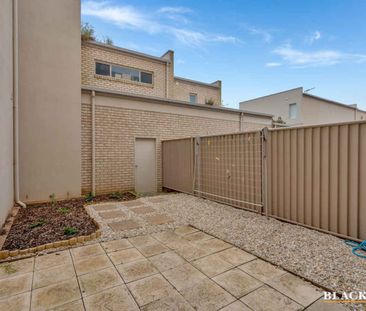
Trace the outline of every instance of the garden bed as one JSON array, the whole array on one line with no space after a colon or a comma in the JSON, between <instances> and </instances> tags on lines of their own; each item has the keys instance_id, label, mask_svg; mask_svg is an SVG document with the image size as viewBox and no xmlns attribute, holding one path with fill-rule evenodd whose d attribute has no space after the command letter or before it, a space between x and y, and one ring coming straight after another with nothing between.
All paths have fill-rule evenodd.
<instances>
[{"instance_id":1,"label":"garden bed","mask_svg":"<svg viewBox=\"0 0 366 311\"><path fill-rule=\"evenodd\" d=\"M89 235L93 233L98 229L97 225L85 210L84 205L90 203L131 200L136 197L131 193L103 195L94 197L88 196L84 198L73 199L61 201L55 201L51 196L51 201L46 203L29 205L25 208L20 208L8 233L2 248L4 250L21 250L58 241L70 239L76 237Z\"/></svg>"}]
</instances>

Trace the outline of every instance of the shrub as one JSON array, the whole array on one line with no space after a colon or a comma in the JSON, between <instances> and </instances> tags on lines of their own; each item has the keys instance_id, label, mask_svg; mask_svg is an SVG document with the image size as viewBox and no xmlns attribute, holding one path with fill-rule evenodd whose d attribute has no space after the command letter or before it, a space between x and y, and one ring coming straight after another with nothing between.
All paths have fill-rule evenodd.
<instances>
[{"instance_id":1,"label":"shrub","mask_svg":"<svg viewBox=\"0 0 366 311\"><path fill-rule=\"evenodd\" d=\"M213 106L214 104L214 100L211 98L205 100L205 104L208 105Z\"/></svg>"},{"instance_id":2,"label":"shrub","mask_svg":"<svg viewBox=\"0 0 366 311\"><path fill-rule=\"evenodd\" d=\"M41 219L39 219L33 223L30 224L29 227L31 229L39 227L45 224L46 223L45 220Z\"/></svg>"},{"instance_id":3,"label":"shrub","mask_svg":"<svg viewBox=\"0 0 366 311\"><path fill-rule=\"evenodd\" d=\"M78 230L76 228L72 227L65 227L64 230L64 234L68 236L74 235L74 234L78 233Z\"/></svg>"},{"instance_id":4,"label":"shrub","mask_svg":"<svg viewBox=\"0 0 366 311\"><path fill-rule=\"evenodd\" d=\"M85 42L86 41L94 41L96 40L95 36L95 32L93 26L88 23L83 23L81 26L81 40Z\"/></svg>"},{"instance_id":5,"label":"shrub","mask_svg":"<svg viewBox=\"0 0 366 311\"><path fill-rule=\"evenodd\" d=\"M63 214L68 214L70 211L68 208L64 207L60 208L59 207L58 211Z\"/></svg>"}]
</instances>

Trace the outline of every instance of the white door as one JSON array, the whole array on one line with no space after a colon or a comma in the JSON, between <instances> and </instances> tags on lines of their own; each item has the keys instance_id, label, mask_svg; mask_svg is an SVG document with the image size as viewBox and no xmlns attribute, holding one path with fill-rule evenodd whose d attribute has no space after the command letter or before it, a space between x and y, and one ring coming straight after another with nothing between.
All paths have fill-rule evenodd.
<instances>
[{"instance_id":1,"label":"white door","mask_svg":"<svg viewBox=\"0 0 366 311\"><path fill-rule=\"evenodd\" d=\"M155 139L145 138L136 138L135 145L135 191L139 193L156 192L156 152L155 148L156 143Z\"/></svg>"}]
</instances>

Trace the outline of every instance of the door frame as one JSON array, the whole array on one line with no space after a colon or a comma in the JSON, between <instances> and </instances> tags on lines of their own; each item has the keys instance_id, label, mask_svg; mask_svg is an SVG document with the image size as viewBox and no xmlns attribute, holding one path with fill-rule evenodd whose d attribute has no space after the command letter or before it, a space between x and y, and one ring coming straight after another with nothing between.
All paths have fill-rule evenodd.
<instances>
[{"instance_id":1,"label":"door frame","mask_svg":"<svg viewBox=\"0 0 366 311\"><path fill-rule=\"evenodd\" d=\"M157 154L157 137L153 136L136 136L135 134L134 139L134 152L133 156L134 162L134 189L136 192L136 180L137 182L136 173L136 143L138 139L147 139L154 140L155 152L155 165L154 169L155 173L154 186L156 194L158 192L157 185L158 172L157 165L158 161L156 160L158 159Z\"/></svg>"}]
</instances>

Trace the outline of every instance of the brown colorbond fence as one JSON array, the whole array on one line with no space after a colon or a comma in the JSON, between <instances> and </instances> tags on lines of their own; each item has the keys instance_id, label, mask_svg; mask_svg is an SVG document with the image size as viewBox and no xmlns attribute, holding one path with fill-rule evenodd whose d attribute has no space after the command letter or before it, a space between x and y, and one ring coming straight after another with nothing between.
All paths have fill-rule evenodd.
<instances>
[{"instance_id":1,"label":"brown colorbond fence","mask_svg":"<svg viewBox=\"0 0 366 311\"><path fill-rule=\"evenodd\" d=\"M224 203L258 212L276 218L356 240L366 239L366 121L275 129L254 132L230 134L183 139L163 142L163 187L193 194Z\"/></svg>"},{"instance_id":2,"label":"brown colorbond fence","mask_svg":"<svg viewBox=\"0 0 366 311\"><path fill-rule=\"evenodd\" d=\"M366 122L346 123L270 130L268 138L268 200L267 209L270 216L336 234L342 237L349 237L360 240L366 239Z\"/></svg>"},{"instance_id":3,"label":"brown colorbond fence","mask_svg":"<svg viewBox=\"0 0 366 311\"><path fill-rule=\"evenodd\" d=\"M194 170L194 143L193 138L186 138L174 140L163 141L162 145L163 175L163 187L186 193L193 194Z\"/></svg>"}]
</instances>

